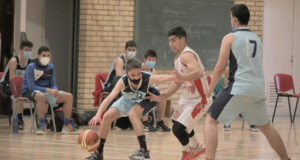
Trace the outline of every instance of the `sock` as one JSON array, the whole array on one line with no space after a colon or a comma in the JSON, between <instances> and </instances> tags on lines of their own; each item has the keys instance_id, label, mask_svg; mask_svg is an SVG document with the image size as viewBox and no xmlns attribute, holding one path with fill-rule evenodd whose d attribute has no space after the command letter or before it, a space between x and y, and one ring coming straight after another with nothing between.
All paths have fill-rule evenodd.
<instances>
[{"instance_id":1,"label":"sock","mask_svg":"<svg viewBox=\"0 0 300 160\"><path fill-rule=\"evenodd\" d=\"M64 118L64 125L67 126L71 124L70 119L71 118Z\"/></svg>"},{"instance_id":2,"label":"sock","mask_svg":"<svg viewBox=\"0 0 300 160\"><path fill-rule=\"evenodd\" d=\"M189 140L190 138L191 145L193 148L197 148L199 144L198 140L195 135L194 132L194 130L192 130L192 131L189 135Z\"/></svg>"},{"instance_id":3,"label":"sock","mask_svg":"<svg viewBox=\"0 0 300 160\"><path fill-rule=\"evenodd\" d=\"M45 118L39 118L40 123L40 127L38 128L43 129L45 128Z\"/></svg>"},{"instance_id":4,"label":"sock","mask_svg":"<svg viewBox=\"0 0 300 160\"><path fill-rule=\"evenodd\" d=\"M188 152L190 152L191 149L189 143L188 144L183 146L183 151Z\"/></svg>"},{"instance_id":5,"label":"sock","mask_svg":"<svg viewBox=\"0 0 300 160\"><path fill-rule=\"evenodd\" d=\"M145 135L142 135L137 137L140 145L141 150L142 149L144 149L145 152L147 152L147 148L146 143Z\"/></svg>"},{"instance_id":6,"label":"sock","mask_svg":"<svg viewBox=\"0 0 300 160\"><path fill-rule=\"evenodd\" d=\"M103 152L104 147L106 140L107 139L100 138L100 144L98 148L99 155L100 154L104 153Z\"/></svg>"},{"instance_id":7,"label":"sock","mask_svg":"<svg viewBox=\"0 0 300 160\"><path fill-rule=\"evenodd\" d=\"M21 120L23 119L22 114L23 113L18 113L18 119Z\"/></svg>"}]
</instances>

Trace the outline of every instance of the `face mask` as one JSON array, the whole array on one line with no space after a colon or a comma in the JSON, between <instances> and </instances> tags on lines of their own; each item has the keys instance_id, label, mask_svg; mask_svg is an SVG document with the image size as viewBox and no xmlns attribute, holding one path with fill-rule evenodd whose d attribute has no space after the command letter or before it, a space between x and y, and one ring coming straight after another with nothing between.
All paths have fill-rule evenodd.
<instances>
[{"instance_id":1,"label":"face mask","mask_svg":"<svg viewBox=\"0 0 300 160\"><path fill-rule=\"evenodd\" d=\"M235 32L236 30L233 26L232 28L232 32Z\"/></svg>"},{"instance_id":2,"label":"face mask","mask_svg":"<svg viewBox=\"0 0 300 160\"><path fill-rule=\"evenodd\" d=\"M26 59L30 59L31 58L31 54L33 54L29 51L25 51L24 54L24 58Z\"/></svg>"},{"instance_id":3,"label":"face mask","mask_svg":"<svg viewBox=\"0 0 300 160\"><path fill-rule=\"evenodd\" d=\"M137 79L135 80L131 79L128 75L129 80L136 85L138 85L141 79Z\"/></svg>"},{"instance_id":4,"label":"face mask","mask_svg":"<svg viewBox=\"0 0 300 160\"><path fill-rule=\"evenodd\" d=\"M146 61L146 66L152 69L152 67L153 69L156 63L155 61Z\"/></svg>"},{"instance_id":5,"label":"face mask","mask_svg":"<svg viewBox=\"0 0 300 160\"><path fill-rule=\"evenodd\" d=\"M134 58L136 54L136 52L127 51L127 57L130 58Z\"/></svg>"},{"instance_id":6,"label":"face mask","mask_svg":"<svg viewBox=\"0 0 300 160\"><path fill-rule=\"evenodd\" d=\"M41 60L40 61L41 65L46 66L49 64L50 60L50 58L48 57L43 57L39 59Z\"/></svg>"}]
</instances>

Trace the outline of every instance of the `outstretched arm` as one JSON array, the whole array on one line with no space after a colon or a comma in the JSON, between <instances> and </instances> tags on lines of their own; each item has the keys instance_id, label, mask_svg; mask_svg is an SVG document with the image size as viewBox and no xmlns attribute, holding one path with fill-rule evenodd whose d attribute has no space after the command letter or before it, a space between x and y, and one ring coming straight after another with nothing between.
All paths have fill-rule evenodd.
<instances>
[{"instance_id":1,"label":"outstretched arm","mask_svg":"<svg viewBox=\"0 0 300 160\"><path fill-rule=\"evenodd\" d=\"M209 97L215 86L218 82L223 73L227 66L228 61L230 54L230 49L234 40L234 36L232 33L225 35L222 41L221 46L219 57L216 65L212 75L212 80L210 85L207 91L207 96Z\"/></svg>"}]
</instances>

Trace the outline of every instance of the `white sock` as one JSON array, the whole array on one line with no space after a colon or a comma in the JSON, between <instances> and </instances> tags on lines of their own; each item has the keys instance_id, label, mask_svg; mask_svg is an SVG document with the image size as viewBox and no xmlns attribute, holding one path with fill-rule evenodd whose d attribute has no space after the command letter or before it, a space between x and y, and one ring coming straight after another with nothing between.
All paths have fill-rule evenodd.
<instances>
[{"instance_id":1,"label":"white sock","mask_svg":"<svg viewBox=\"0 0 300 160\"><path fill-rule=\"evenodd\" d=\"M183 146L183 151L188 152L190 152L191 149L189 143L187 145Z\"/></svg>"},{"instance_id":2,"label":"white sock","mask_svg":"<svg viewBox=\"0 0 300 160\"><path fill-rule=\"evenodd\" d=\"M189 138L192 148L197 148L199 144L198 140L195 135Z\"/></svg>"}]
</instances>

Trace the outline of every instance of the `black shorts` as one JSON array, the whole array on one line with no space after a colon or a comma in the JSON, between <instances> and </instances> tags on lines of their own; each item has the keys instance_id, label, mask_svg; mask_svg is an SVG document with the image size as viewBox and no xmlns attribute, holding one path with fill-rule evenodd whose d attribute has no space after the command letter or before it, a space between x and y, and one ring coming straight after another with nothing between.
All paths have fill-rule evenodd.
<instances>
[{"instance_id":1,"label":"black shorts","mask_svg":"<svg viewBox=\"0 0 300 160\"><path fill-rule=\"evenodd\" d=\"M147 114L148 112L158 104L158 102L152 101L149 100L149 99L146 99L142 100L139 104L143 109L144 107L143 115ZM159 91L155 88L154 87L150 87L149 89L149 93L150 92L158 96L160 95ZM149 94L145 95L148 96L149 96Z\"/></svg>"},{"instance_id":2,"label":"black shorts","mask_svg":"<svg viewBox=\"0 0 300 160\"><path fill-rule=\"evenodd\" d=\"M29 91L22 93L22 96L27 98L31 100L34 100L34 95L35 97L36 92L32 91Z\"/></svg>"},{"instance_id":3,"label":"black shorts","mask_svg":"<svg viewBox=\"0 0 300 160\"><path fill-rule=\"evenodd\" d=\"M227 88L224 89L220 91L216 98L214 100L212 104L208 110L207 113L211 113L211 117L216 120L218 120L219 115L220 115L226 105L230 100L230 99L234 96L230 94L232 89L233 83L229 83Z\"/></svg>"}]
</instances>

